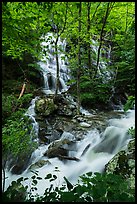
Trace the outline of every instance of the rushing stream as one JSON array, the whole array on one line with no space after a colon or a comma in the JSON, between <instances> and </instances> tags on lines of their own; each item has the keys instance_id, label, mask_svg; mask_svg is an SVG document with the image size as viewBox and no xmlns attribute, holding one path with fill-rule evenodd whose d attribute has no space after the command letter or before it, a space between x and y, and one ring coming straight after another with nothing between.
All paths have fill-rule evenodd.
<instances>
[{"instance_id":1,"label":"rushing stream","mask_svg":"<svg viewBox=\"0 0 137 204\"><path fill-rule=\"evenodd\" d=\"M76 183L79 176L85 173L90 171L95 172L102 172L104 169L106 163L118 152L122 149L125 148L131 138L127 132L129 128L135 126L135 110L129 110L125 115L122 109L118 111L122 114L120 118L107 119L107 124L106 130L100 133L98 129L91 127L87 127L86 132L83 136L83 139L79 140L71 147L71 151L69 151L69 156L78 158L80 161L72 161L68 160L62 161L56 157L54 158L49 158L44 155L50 144L40 144L38 148L32 153L30 163L26 170L20 175L12 174L10 171L6 170L6 176L5 191L10 184L12 180L16 180L21 176L30 178L28 180L24 181L23 185L27 185L31 184L31 176L35 174L31 170L36 170L39 176L44 179L38 181L37 187L39 195L43 194L46 187L50 187L50 182L43 178L49 173L55 174L58 178L51 182L56 186L61 185L64 181L63 176L67 177L70 182ZM50 49L49 58L46 65L43 61L39 62L41 69L43 73L45 83L42 91L46 94L54 94L55 90L56 69L55 56L52 54L54 50L51 46ZM69 80L69 71L67 68L66 61L61 59L61 54L59 55L60 73L60 92L66 91L68 88L65 83ZM36 115L34 110L35 106L35 101L39 98L37 97L32 100L30 107L26 113L32 120L33 126L37 135L38 133L39 126L35 119L35 115ZM65 138L74 141L76 136L71 133L64 131L61 136L60 140ZM45 160L45 164L40 168L32 168L32 165L41 160ZM81 112L92 119L92 114L85 110L81 108ZM62 42L59 38L59 45L65 50L65 41Z\"/></svg>"}]
</instances>

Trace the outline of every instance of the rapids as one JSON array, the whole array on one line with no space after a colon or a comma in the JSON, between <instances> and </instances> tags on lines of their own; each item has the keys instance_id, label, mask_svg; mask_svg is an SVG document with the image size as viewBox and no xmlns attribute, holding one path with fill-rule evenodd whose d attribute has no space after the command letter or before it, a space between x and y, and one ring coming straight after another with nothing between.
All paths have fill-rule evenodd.
<instances>
[{"instance_id":1,"label":"rapids","mask_svg":"<svg viewBox=\"0 0 137 204\"><path fill-rule=\"evenodd\" d=\"M5 190L11 182L22 176L29 178L22 184L30 186L31 181L31 177L35 174L29 170L30 165L40 160L49 160L50 164L48 163L42 167L36 169L39 177L43 178L43 180L39 180L37 186L38 190L37 191L39 195L43 194L46 187L49 187L51 183L47 180L44 179L47 174L51 173L57 175L58 178L52 182L55 186L61 185L64 181L63 176L67 177L69 181L73 184L77 182L79 176L85 173L90 171L95 172L103 172L105 165L111 158L115 156L116 153L125 148L131 138L130 137L127 132L130 127L135 125L135 110L129 110L126 115L123 114L122 118L116 119L116 118L108 120L108 126L103 133L100 134L97 129L92 129L87 131L85 135L83 140L77 141L74 151L71 151L71 155L80 159L78 162L74 161L67 161L63 162L57 158L48 158L43 156L44 152L48 149L48 145L40 145L33 153L31 157L31 161L29 167L20 175L11 174L11 171L6 171L6 178L7 176ZM68 133L64 132L64 138L66 135L66 139L69 136ZM88 145L89 147L83 155L84 150ZM58 167L58 172L57 170Z\"/></svg>"}]
</instances>

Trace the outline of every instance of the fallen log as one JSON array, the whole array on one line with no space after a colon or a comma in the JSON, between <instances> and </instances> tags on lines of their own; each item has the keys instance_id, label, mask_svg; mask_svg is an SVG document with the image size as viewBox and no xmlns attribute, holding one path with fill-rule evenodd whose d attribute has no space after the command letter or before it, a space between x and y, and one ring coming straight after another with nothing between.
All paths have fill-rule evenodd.
<instances>
[{"instance_id":1,"label":"fallen log","mask_svg":"<svg viewBox=\"0 0 137 204\"><path fill-rule=\"evenodd\" d=\"M18 101L20 99L24 92L25 91L26 83L24 83L22 87L22 89L18 98Z\"/></svg>"}]
</instances>

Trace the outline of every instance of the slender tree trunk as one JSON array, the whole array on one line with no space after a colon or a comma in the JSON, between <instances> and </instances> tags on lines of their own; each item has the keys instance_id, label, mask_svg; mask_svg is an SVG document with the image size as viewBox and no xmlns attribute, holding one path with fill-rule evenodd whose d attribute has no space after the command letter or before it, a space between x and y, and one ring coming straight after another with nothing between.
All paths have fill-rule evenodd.
<instances>
[{"instance_id":1,"label":"slender tree trunk","mask_svg":"<svg viewBox=\"0 0 137 204\"><path fill-rule=\"evenodd\" d=\"M109 8L110 2L108 2L106 11L103 21L103 23L100 35L100 42L97 55L97 63L94 77L96 77L97 72L98 70L100 58L100 54L102 45L103 38L103 34L106 23L109 13Z\"/></svg>"},{"instance_id":2,"label":"slender tree trunk","mask_svg":"<svg viewBox=\"0 0 137 204\"><path fill-rule=\"evenodd\" d=\"M59 87L59 65L58 52L58 46L57 48L58 44L58 36L55 43L55 48L56 62L57 67L56 72L56 86L55 95L59 94L58 93Z\"/></svg>"},{"instance_id":3,"label":"slender tree trunk","mask_svg":"<svg viewBox=\"0 0 137 204\"><path fill-rule=\"evenodd\" d=\"M59 82L59 70L60 70L59 66L58 51L58 40L61 35L64 31L66 26L67 18L68 6L68 2L66 2L66 9L65 18L64 25L61 31L60 32L59 34L59 30L58 25L56 25L57 27L57 32L56 30L57 34L57 37L55 43L55 51L56 55L55 53L56 57L56 63L57 67L56 72L56 82L55 97L58 93L60 80Z\"/></svg>"},{"instance_id":4,"label":"slender tree trunk","mask_svg":"<svg viewBox=\"0 0 137 204\"><path fill-rule=\"evenodd\" d=\"M79 35L78 40L78 62L77 77L77 104L78 102L77 112L79 115L80 111L80 107L81 103L80 98L80 82L81 68L81 54L80 52L81 48L80 50L81 46L81 36L80 38L81 30L81 1L79 4L79 22L78 31Z\"/></svg>"},{"instance_id":5,"label":"slender tree trunk","mask_svg":"<svg viewBox=\"0 0 137 204\"><path fill-rule=\"evenodd\" d=\"M126 8L127 6L126 18L126 22L125 33L127 33L127 29L128 21L128 2L127 4Z\"/></svg>"},{"instance_id":6,"label":"slender tree trunk","mask_svg":"<svg viewBox=\"0 0 137 204\"><path fill-rule=\"evenodd\" d=\"M87 12L88 10L87 17L87 27L88 41L87 50L88 48L88 66L90 78L92 78L92 74L91 59L91 55L90 40L90 12L91 2L88 2L87 5Z\"/></svg>"}]
</instances>

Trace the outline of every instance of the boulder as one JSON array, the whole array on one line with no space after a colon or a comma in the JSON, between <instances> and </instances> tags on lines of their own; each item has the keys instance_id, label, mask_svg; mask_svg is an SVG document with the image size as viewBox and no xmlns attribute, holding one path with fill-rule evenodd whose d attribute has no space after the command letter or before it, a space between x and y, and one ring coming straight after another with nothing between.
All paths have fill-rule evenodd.
<instances>
[{"instance_id":1,"label":"boulder","mask_svg":"<svg viewBox=\"0 0 137 204\"><path fill-rule=\"evenodd\" d=\"M106 165L105 168L105 172L110 173L112 173L120 175L125 179L129 181L129 184L132 189L136 188L135 187L135 139L134 139L130 141L127 147L127 149L123 150L122 150L115 155Z\"/></svg>"},{"instance_id":2,"label":"boulder","mask_svg":"<svg viewBox=\"0 0 137 204\"><path fill-rule=\"evenodd\" d=\"M51 130L45 130L44 128L40 128L39 133L40 144L41 143L48 144L56 140L59 140L63 132L63 130L59 129L55 130L57 129Z\"/></svg>"},{"instance_id":3,"label":"boulder","mask_svg":"<svg viewBox=\"0 0 137 204\"><path fill-rule=\"evenodd\" d=\"M63 156L68 156L68 154L69 148L68 148L71 143L72 142L67 139L63 139L61 140L57 140L51 143L51 144L48 149L44 154L44 156L46 156L50 158L56 157L60 157L60 155Z\"/></svg>"},{"instance_id":4,"label":"boulder","mask_svg":"<svg viewBox=\"0 0 137 204\"><path fill-rule=\"evenodd\" d=\"M35 106L35 110L38 115L39 115L39 114L43 116L47 116L51 114L57 109L57 105L53 103L55 102L54 101L53 98L49 98L46 97L42 98L41 98L36 101Z\"/></svg>"},{"instance_id":5,"label":"boulder","mask_svg":"<svg viewBox=\"0 0 137 204\"><path fill-rule=\"evenodd\" d=\"M36 162L29 167L29 170L35 170L36 168L40 168L44 166L45 165L47 165L52 164L47 160L40 160Z\"/></svg>"},{"instance_id":6,"label":"boulder","mask_svg":"<svg viewBox=\"0 0 137 204\"><path fill-rule=\"evenodd\" d=\"M75 115L77 110L76 105L73 103L72 102L69 98L68 96L62 95L57 95L54 100L55 103L58 107L57 114L60 115L67 116L71 116L71 117Z\"/></svg>"},{"instance_id":7,"label":"boulder","mask_svg":"<svg viewBox=\"0 0 137 204\"><path fill-rule=\"evenodd\" d=\"M44 156L48 156L46 157L51 158L63 156L68 156L68 151L65 149L61 147L55 148L57 147L54 147L49 149L45 152L47 153L44 153Z\"/></svg>"}]
</instances>

